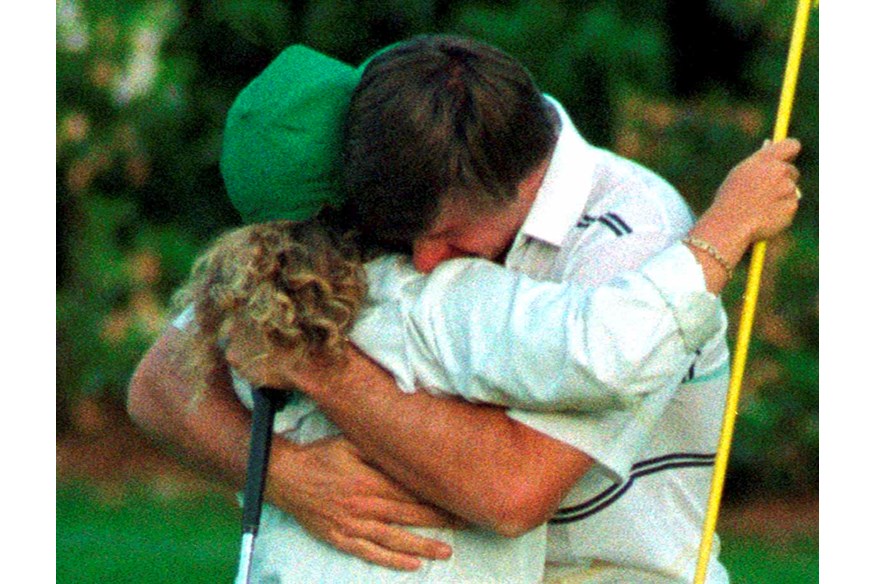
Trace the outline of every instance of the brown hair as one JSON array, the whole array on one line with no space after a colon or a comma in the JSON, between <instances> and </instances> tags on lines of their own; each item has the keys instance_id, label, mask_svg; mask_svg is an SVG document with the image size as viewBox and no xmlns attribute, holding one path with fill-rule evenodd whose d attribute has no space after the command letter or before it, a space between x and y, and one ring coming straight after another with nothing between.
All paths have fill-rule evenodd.
<instances>
[{"instance_id":1,"label":"brown hair","mask_svg":"<svg viewBox=\"0 0 876 584\"><path fill-rule=\"evenodd\" d=\"M315 219L303 222L277 221L238 228L220 236L194 264L189 280L174 297L176 307L194 306L194 322L189 339L191 349L189 362L194 372L211 371L223 356L220 346L235 323L241 323L262 334L268 343L290 349L294 359L318 359L328 363L338 362L343 356L347 333L355 319L367 289L365 273L356 248L349 236L342 235Z\"/></svg>"},{"instance_id":2,"label":"brown hair","mask_svg":"<svg viewBox=\"0 0 876 584\"><path fill-rule=\"evenodd\" d=\"M372 240L403 251L436 220L441 202L451 190L463 192L472 203L496 205L514 200L519 183L549 155L557 137L551 105L546 102L526 69L517 61L497 49L467 38L437 35L418 37L394 46L374 57L366 67L352 98L345 129L343 175L351 221Z\"/></svg>"}]
</instances>

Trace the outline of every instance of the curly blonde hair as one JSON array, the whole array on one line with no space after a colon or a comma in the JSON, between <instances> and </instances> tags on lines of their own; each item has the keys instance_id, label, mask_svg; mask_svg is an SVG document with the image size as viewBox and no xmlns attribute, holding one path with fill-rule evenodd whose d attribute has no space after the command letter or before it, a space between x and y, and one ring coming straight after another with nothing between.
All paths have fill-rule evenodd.
<instances>
[{"instance_id":1,"label":"curly blonde hair","mask_svg":"<svg viewBox=\"0 0 876 584\"><path fill-rule=\"evenodd\" d=\"M194 306L194 323L189 340L191 350L186 357L193 372L213 371L224 356L220 345L237 323L263 334L267 343L287 349L294 360L311 359L334 365L342 360L348 331L352 327L367 290L367 281L358 250L349 235L341 235L316 219L302 222L279 221L250 225L223 234L194 263L189 280L174 296L174 303L178 308Z\"/></svg>"}]
</instances>

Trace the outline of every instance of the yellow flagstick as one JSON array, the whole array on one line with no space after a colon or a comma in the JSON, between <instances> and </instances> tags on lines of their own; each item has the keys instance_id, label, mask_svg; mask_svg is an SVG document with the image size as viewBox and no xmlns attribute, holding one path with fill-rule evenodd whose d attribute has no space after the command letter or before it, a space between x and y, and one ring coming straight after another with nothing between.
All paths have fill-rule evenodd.
<instances>
[{"instance_id":1,"label":"yellow flagstick","mask_svg":"<svg viewBox=\"0 0 876 584\"><path fill-rule=\"evenodd\" d=\"M708 505L695 575L694 584L703 584L705 580L720 504L745 366L767 244L761 241L754 244L744 299L722 427L715 463ZM812 0L798 0L795 19L773 138L774 143L786 138Z\"/></svg>"}]
</instances>

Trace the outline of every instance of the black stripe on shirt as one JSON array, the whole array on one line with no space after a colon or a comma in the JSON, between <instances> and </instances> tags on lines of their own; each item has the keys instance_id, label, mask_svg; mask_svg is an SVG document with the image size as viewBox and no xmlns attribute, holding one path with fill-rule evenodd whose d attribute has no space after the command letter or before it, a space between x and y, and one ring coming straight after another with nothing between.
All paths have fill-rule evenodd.
<instances>
[{"instance_id":1,"label":"black stripe on shirt","mask_svg":"<svg viewBox=\"0 0 876 584\"><path fill-rule=\"evenodd\" d=\"M696 352L696 356L688 371L688 372L682 380L681 384L688 383L693 381L696 375L696 371L695 367L696 363L696 359L701 355L701 350L697 348Z\"/></svg>"},{"instance_id":2,"label":"black stripe on shirt","mask_svg":"<svg viewBox=\"0 0 876 584\"><path fill-rule=\"evenodd\" d=\"M610 229L619 237L623 235L623 231L617 226L608 218L605 216L600 216L598 220L605 225Z\"/></svg>"},{"instance_id":3,"label":"black stripe on shirt","mask_svg":"<svg viewBox=\"0 0 876 584\"><path fill-rule=\"evenodd\" d=\"M575 227L586 229L596 222L600 222L611 230L616 236L620 237L626 234L632 233L632 229L620 216L612 212L603 215L596 217L586 214L581 217Z\"/></svg>"},{"instance_id":4,"label":"black stripe on shirt","mask_svg":"<svg viewBox=\"0 0 876 584\"><path fill-rule=\"evenodd\" d=\"M597 218L586 214L581 217L575 227L583 228L587 228L588 227L597 220Z\"/></svg>"},{"instance_id":5,"label":"black stripe on shirt","mask_svg":"<svg viewBox=\"0 0 876 584\"><path fill-rule=\"evenodd\" d=\"M582 520L597 513L614 503L630 488L637 478L667 470L690 467L708 467L714 464L715 454L683 453L675 453L637 462L631 466L632 471L628 480L620 484L615 484L583 503L569 507L559 509L554 517L549 520L549 524L564 524Z\"/></svg>"},{"instance_id":6,"label":"black stripe on shirt","mask_svg":"<svg viewBox=\"0 0 876 584\"><path fill-rule=\"evenodd\" d=\"M610 212L605 215L610 218L618 225L627 233L632 233L632 230L627 223L622 220L618 215L612 212Z\"/></svg>"}]
</instances>

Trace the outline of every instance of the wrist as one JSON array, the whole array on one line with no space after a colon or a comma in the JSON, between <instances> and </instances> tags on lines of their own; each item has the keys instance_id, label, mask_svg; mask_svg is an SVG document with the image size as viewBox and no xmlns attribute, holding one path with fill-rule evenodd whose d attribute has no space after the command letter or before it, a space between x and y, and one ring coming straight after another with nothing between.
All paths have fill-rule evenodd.
<instances>
[{"instance_id":1,"label":"wrist","mask_svg":"<svg viewBox=\"0 0 876 584\"><path fill-rule=\"evenodd\" d=\"M732 280L733 274L733 266L721 253L714 245L707 241L691 235L689 235L682 239L682 243L686 244L691 251L696 255L700 255L704 253L710 258L719 264L724 271L727 281ZM700 258L701 265L705 258Z\"/></svg>"},{"instance_id":2,"label":"wrist","mask_svg":"<svg viewBox=\"0 0 876 584\"><path fill-rule=\"evenodd\" d=\"M708 257L726 271L732 271L741 260L754 238L754 232L753 228L738 224L733 219L706 213L687 234L692 240L706 242L716 251L721 260L717 260L711 252L687 243L697 255Z\"/></svg>"},{"instance_id":3,"label":"wrist","mask_svg":"<svg viewBox=\"0 0 876 584\"><path fill-rule=\"evenodd\" d=\"M327 363L311 360L288 369L285 373L291 385L318 403L323 403L327 397L338 393L339 389L349 385L350 372L350 355L355 353L348 348L346 353L341 360Z\"/></svg>"},{"instance_id":4,"label":"wrist","mask_svg":"<svg viewBox=\"0 0 876 584\"><path fill-rule=\"evenodd\" d=\"M714 294L718 294L729 283L733 270L739 262L747 249L752 235L744 229L736 229L731 222L712 215L704 216L689 233L684 243L695 257L702 270L707 290Z\"/></svg>"},{"instance_id":5,"label":"wrist","mask_svg":"<svg viewBox=\"0 0 876 584\"><path fill-rule=\"evenodd\" d=\"M294 489L289 489L290 485L300 485L300 480L288 480L289 474L297 472L302 478L307 476L306 468L308 464L306 448L275 435L272 445L268 464L267 477L264 497L266 501L271 503L287 512L291 512L290 506L295 499Z\"/></svg>"}]
</instances>

